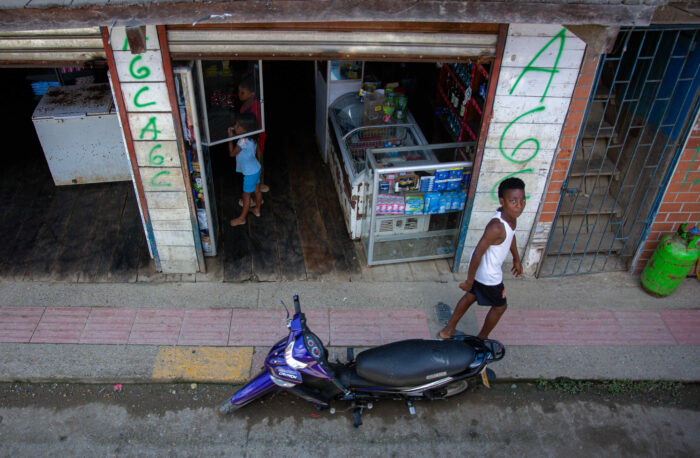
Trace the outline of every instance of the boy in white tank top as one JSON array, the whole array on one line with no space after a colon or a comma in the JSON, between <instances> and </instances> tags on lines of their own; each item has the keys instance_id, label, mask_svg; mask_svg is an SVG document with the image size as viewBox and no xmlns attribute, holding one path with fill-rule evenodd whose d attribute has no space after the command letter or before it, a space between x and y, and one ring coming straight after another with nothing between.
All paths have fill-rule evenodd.
<instances>
[{"instance_id":1,"label":"boy in white tank top","mask_svg":"<svg viewBox=\"0 0 700 458\"><path fill-rule=\"evenodd\" d=\"M485 339L496 325L507 308L507 304L504 286L502 282L502 265L509 251L513 258L512 273L518 278L522 273L522 267L517 249L515 236L516 220L523 212L526 201L523 181L518 178L508 178L499 184L498 193L500 208L488 223L480 240L472 253L466 280L458 286L467 293L459 301L448 323L437 336L441 338L449 338L454 335L457 323L468 309L475 301L480 305L491 306L478 337Z\"/></svg>"}]
</instances>

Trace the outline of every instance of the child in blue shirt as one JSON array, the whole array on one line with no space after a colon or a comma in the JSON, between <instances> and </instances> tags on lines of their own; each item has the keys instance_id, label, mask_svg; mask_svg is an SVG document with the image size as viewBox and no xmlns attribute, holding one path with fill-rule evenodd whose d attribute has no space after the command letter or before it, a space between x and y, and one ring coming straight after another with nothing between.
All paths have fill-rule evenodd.
<instances>
[{"instance_id":1,"label":"child in blue shirt","mask_svg":"<svg viewBox=\"0 0 700 458\"><path fill-rule=\"evenodd\" d=\"M241 215L230 221L230 226L237 226L245 224L247 215L249 210L257 217L259 217L262 200L262 195L260 189L260 182L261 166L256 157L256 142L252 137L239 138L235 147L232 142L229 142L229 155L236 158L236 171L244 175L243 186L243 206ZM240 135L256 130L258 125L256 116L251 113L242 113L238 115L235 126L228 130L229 136ZM256 207L250 209L251 194L254 194Z\"/></svg>"}]
</instances>

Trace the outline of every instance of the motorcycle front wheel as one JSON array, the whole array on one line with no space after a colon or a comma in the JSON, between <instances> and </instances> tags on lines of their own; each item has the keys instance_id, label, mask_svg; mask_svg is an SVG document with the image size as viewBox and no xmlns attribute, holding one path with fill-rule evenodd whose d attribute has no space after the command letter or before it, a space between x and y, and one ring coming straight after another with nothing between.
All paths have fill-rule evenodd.
<instances>
[{"instance_id":1,"label":"motorcycle front wheel","mask_svg":"<svg viewBox=\"0 0 700 458\"><path fill-rule=\"evenodd\" d=\"M241 405L233 404L230 398L220 405L219 409L219 413L224 416L230 415L232 413L244 406L245 404Z\"/></svg>"}]
</instances>

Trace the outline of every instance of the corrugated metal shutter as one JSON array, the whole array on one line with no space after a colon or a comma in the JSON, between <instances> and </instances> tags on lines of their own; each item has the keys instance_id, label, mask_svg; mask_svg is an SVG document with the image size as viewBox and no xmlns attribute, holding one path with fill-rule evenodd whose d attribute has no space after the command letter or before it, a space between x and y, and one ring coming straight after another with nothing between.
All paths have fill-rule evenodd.
<instances>
[{"instance_id":1,"label":"corrugated metal shutter","mask_svg":"<svg viewBox=\"0 0 700 458\"><path fill-rule=\"evenodd\" d=\"M205 55L232 58L260 57L264 58L327 59L347 58L370 59L442 60L455 59L467 56L495 56L497 38L497 34L475 33L436 33L357 31L346 32L283 30L221 30L203 29L180 30L174 29L167 32L169 47L173 58L197 58Z\"/></svg>"},{"instance_id":2,"label":"corrugated metal shutter","mask_svg":"<svg viewBox=\"0 0 700 458\"><path fill-rule=\"evenodd\" d=\"M39 64L81 62L105 57L100 27L91 27L89 28L50 30L17 31L11 32L0 32L0 63L35 65Z\"/></svg>"}]
</instances>

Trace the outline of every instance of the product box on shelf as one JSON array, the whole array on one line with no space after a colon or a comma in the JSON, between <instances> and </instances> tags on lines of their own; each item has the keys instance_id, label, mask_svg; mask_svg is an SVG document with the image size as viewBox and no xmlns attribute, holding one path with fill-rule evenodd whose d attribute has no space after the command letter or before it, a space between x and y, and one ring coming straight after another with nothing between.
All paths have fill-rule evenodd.
<instances>
[{"instance_id":1,"label":"product box on shelf","mask_svg":"<svg viewBox=\"0 0 700 458\"><path fill-rule=\"evenodd\" d=\"M426 192L435 190L434 189L435 177L433 176L424 176L420 177L420 186L419 188L421 192Z\"/></svg>"},{"instance_id":2,"label":"product box on shelf","mask_svg":"<svg viewBox=\"0 0 700 458\"><path fill-rule=\"evenodd\" d=\"M418 181L419 183L419 177L415 174L403 174L397 178L395 187L397 192L404 191L409 191L418 190L419 188Z\"/></svg>"},{"instance_id":3,"label":"product box on shelf","mask_svg":"<svg viewBox=\"0 0 700 458\"><path fill-rule=\"evenodd\" d=\"M460 167L456 168L453 168L449 170L449 179L461 179L464 173L464 168Z\"/></svg>"},{"instance_id":4,"label":"product box on shelf","mask_svg":"<svg viewBox=\"0 0 700 458\"><path fill-rule=\"evenodd\" d=\"M437 170L435 174L435 180L438 181L445 180L449 179L450 175L450 170L448 169L444 169L440 170Z\"/></svg>"},{"instance_id":5,"label":"product box on shelf","mask_svg":"<svg viewBox=\"0 0 700 458\"><path fill-rule=\"evenodd\" d=\"M437 192L433 191L434 192L426 192L424 199L424 213L429 214L438 214L440 209L440 198L442 194L441 192Z\"/></svg>"},{"instance_id":6,"label":"product box on shelf","mask_svg":"<svg viewBox=\"0 0 700 458\"><path fill-rule=\"evenodd\" d=\"M446 190L450 191L459 189L461 186L461 178L459 179L451 179L446 181Z\"/></svg>"},{"instance_id":7,"label":"product box on shelf","mask_svg":"<svg viewBox=\"0 0 700 458\"><path fill-rule=\"evenodd\" d=\"M455 191L453 192L446 193L448 196L447 210L463 210L465 206L466 202L466 193L463 191Z\"/></svg>"},{"instance_id":8,"label":"product box on shelf","mask_svg":"<svg viewBox=\"0 0 700 458\"><path fill-rule=\"evenodd\" d=\"M379 194L377 197L376 212L380 215L403 215L405 210L405 203L403 195L393 194Z\"/></svg>"},{"instance_id":9,"label":"product box on shelf","mask_svg":"<svg viewBox=\"0 0 700 458\"><path fill-rule=\"evenodd\" d=\"M443 191L447 189L447 181L438 181L436 180L434 184L434 190L437 191Z\"/></svg>"},{"instance_id":10,"label":"product box on shelf","mask_svg":"<svg viewBox=\"0 0 700 458\"><path fill-rule=\"evenodd\" d=\"M471 177L471 171L466 171L468 172L465 172L461 179L461 181L465 188L469 186Z\"/></svg>"},{"instance_id":11,"label":"product box on shelf","mask_svg":"<svg viewBox=\"0 0 700 458\"><path fill-rule=\"evenodd\" d=\"M424 212L424 193L412 193L405 195L405 215L422 215Z\"/></svg>"}]
</instances>

